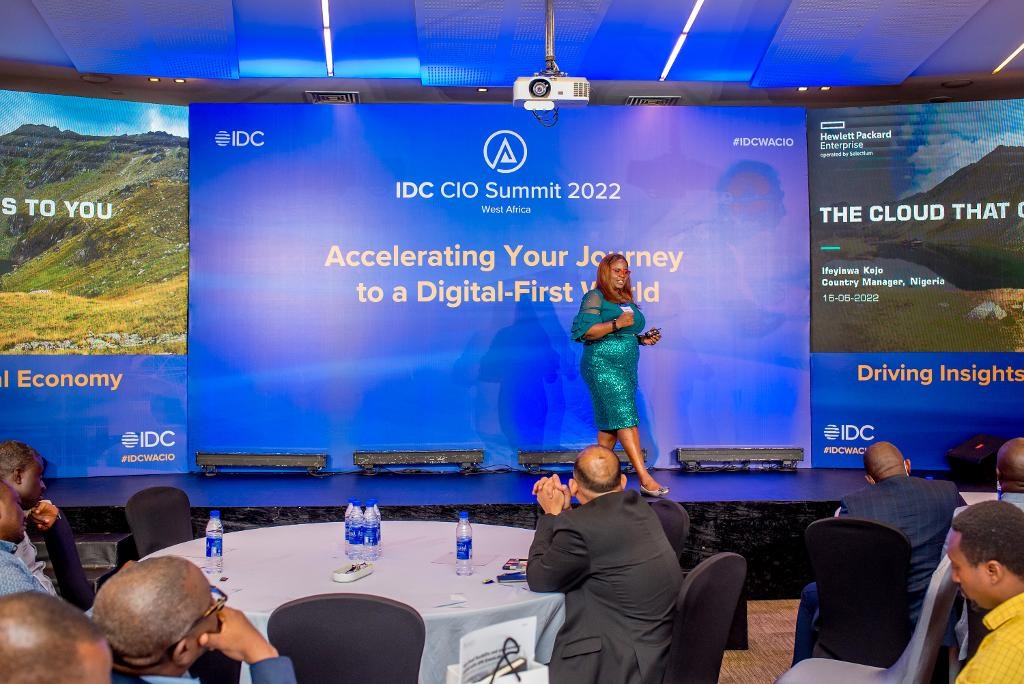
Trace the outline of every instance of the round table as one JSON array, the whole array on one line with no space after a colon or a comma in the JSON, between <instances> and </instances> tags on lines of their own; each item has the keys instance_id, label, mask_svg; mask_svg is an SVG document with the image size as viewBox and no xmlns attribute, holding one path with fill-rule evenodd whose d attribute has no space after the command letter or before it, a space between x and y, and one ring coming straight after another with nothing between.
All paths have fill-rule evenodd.
<instances>
[{"instance_id":1,"label":"round table","mask_svg":"<svg viewBox=\"0 0 1024 684\"><path fill-rule=\"evenodd\" d=\"M525 584L484 584L484 580L496 578L507 558L526 558L534 533L530 530L474 523L474 575L457 576L454 568L455 522L382 522L382 558L374 563L374 573L349 584L332 582L332 571L346 563L343 522L278 526L228 533L224 537L223 580L214 582L229 595L229 605L242 611L265 636L270 613L282 604L298 598L327 593L361 593L382 596L410 605L425 619L426 638L420 671L421 684L443 683L447 665L459 662L459 638L480 627L529 616L537 616L536 661L548 663L556 634L564 619L564 596L559 593L540 594L529 591ZM164 549L151 556L171 555L183 557L201 566L205 552L205 539L197 539ZM248 680L248 668L243 668L243 683Z\"/></svg>"}]
</instances>

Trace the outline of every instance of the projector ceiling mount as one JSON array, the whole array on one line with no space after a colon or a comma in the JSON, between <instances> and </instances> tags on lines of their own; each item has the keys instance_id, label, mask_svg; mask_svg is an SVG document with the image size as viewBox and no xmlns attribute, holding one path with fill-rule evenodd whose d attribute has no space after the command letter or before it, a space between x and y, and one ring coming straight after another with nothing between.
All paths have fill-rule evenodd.
<instances>
[{"instance_id":1,"label":"projector ceiling mount","mask_svg":"<svg viewBox=\"0 0 1024 684\"><path fill-rule=\"evenodd\" d=\"M557 123L559 107L576 107L585 106L589 101L589 82L583 77L570 77L559 68L555 59L554 40L554 0L545 0L545 69L530 76L518 77L513 84L513 104L532 112L542 125L550 127Z\"/></svg>"}]
</instances>

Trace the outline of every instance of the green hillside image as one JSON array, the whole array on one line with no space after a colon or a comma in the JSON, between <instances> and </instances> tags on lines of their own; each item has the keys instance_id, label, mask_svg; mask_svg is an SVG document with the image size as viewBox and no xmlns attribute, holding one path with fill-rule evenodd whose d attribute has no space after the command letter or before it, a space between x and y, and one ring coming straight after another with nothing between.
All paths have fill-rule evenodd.
<instances>
[{"instance_id":1,"label":"green hillside image","mask_svg":"<svg viewBox=\"0 0 1024 684\"><path fill-rule=\"evenodd\" d=\"M25 125L0 137L0 198L9 198L0 217L0 354L184 354L186 350L188 240L187 213L188 139L161 132L115 136L87 136L47 126ZM52 216L42 216L40 203L30 216L30 201L53 199ZM82 202L69 212L68 203ZM16 201L16 212L11 214L12 200Z\"/></svg>"}]
</instances>

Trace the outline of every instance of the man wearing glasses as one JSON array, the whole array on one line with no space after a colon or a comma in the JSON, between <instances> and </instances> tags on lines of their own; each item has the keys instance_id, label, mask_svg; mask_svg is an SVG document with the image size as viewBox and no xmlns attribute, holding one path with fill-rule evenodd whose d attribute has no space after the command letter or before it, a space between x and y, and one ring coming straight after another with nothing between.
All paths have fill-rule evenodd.
<instances>
[{"instance_id":1,"label":"man wearing glasses","mask_svg":"<svg viewBox=\"0 0 1024 684\"><path fill-rule=\"evenodd\" d=\"M295 674L290 659L281 656L239 611L225 606L228 597L218 588L210 586L201 570L185 559L174 557L159 557L128 566L112 577L99 591L93 611L93 619L105 634L112 650L114 667L113 680L114 684L132 682L181 684L186 681L200 681L187 675L189 667L207 650L216 650L228 657L250 664L253 684L296 684Z\"/></svg>"}]
</instances>

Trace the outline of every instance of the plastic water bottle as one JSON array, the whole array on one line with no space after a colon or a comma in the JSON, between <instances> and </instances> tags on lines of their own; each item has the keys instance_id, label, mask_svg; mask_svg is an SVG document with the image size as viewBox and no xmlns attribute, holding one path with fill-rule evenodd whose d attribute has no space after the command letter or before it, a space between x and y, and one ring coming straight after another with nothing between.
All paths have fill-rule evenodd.
<instances>
[{"instance_id":1,"label":"plastic water bottle","mask_svg":"<svg viewBox=\"0 0 1024 684\"><path fill-rule=\"evenodd\" d=\"M354 559L354 541L352 521L352 515L355 508L356 499L350 496L344 516L344 531L345 537L344 548L346 556L350 559Z\"/></svg>"},{"instance_id":2,"label":"plastic water bottle","mask_svg":"<svg viewBox=\"0 0 1024 684\"><path fill-rule=\"evenodd\" d=\"M364 520L360 501L356 499L350 499L350 511L346 511L346 555L349 559L354 561L361 560L363 556L363 534Z\"/></svg>"},{"instance_id":3,"label":"plastic water bottle","mask_svg":"<svg viewBox=\"0 0 1024 684\"><path fill-rule=\"evenodd\" d=\"M379 558L380 544L380 519L375 499L368 499L364 516L363 537L363 559L369 561L374 561Z\"/></svg>"},{"instance_id":4,"label":"plastic water bottle","mask_svg":"<svg viewBox=\"0 0 1024 684\"><path fill-rule=\"evenodd\" d=\"M456 574L462 576L473 574L472 559L473 555L472 548L472 530L469 520L469 515L467 511L462 511L458 513L459 518L456 530Z\"/></svg>"},{"instance_id":5,"label":"plastic water bottle","mask_svg":"<svg viewBox=\"0 0 1024 684\"><path fill-rule=\"evenodd\" d=\"M223 571L223 528L219 510L212 510L206 528L206 558L204 570L208 575L220 575Z\"/></svg>"},{"instance_id":6,"label":"plastic water bottle","mask_svg":"<svg viewBox=\"0 0 1024 684\"><path fill-rule=\"evenodd\" d=\"M378 505L377 499L371 499L372 506L377 522L377 537L378 545L376 558L379 559L383 557L382 517Z\"/></svg>"}]
</instances>

